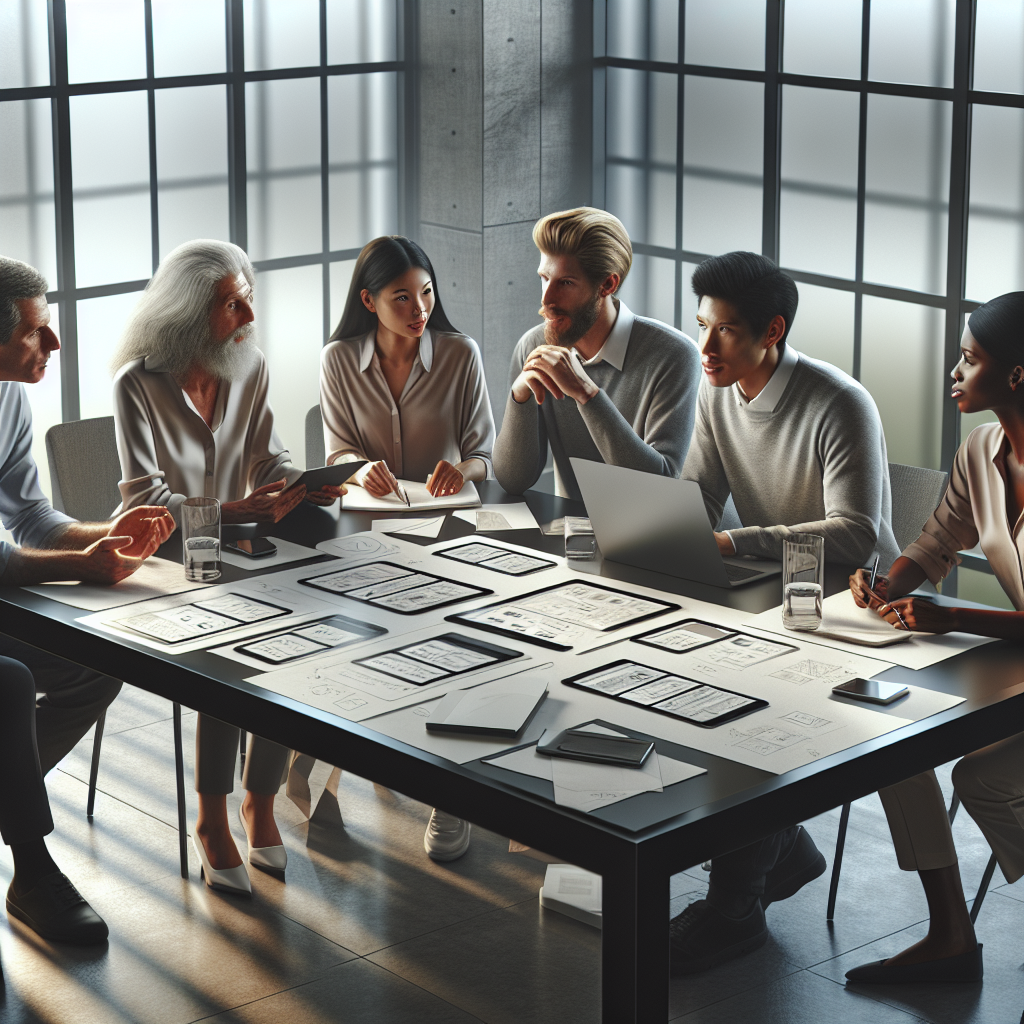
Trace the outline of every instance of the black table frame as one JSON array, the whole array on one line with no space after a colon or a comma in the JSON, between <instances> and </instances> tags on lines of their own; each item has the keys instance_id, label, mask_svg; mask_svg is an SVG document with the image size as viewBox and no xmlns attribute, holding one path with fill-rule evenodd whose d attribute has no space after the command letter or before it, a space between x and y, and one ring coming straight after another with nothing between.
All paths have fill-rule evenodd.
<instances>
[{"instance_id":1,"label":"black table frame","mask_svg":"<svg viewBox=\"0 0 1024 1024\"><path fill-rule=\"evenodd\" d=\"M168 656L78 624L82 611L19 589L0 590L5 632L23 641L314 756L360 776L556 856L603 876L602 989L605 1022L647 1022L667 1019L669 970L669 879L674 874L1024 729L1024 657L1018 646L1004 643L983 646L929 669L905 675L918 683L969 695L966 703L780 776L749 770L759 781L635 833L588 815L568 810L468 766L459 765L372 731L371 724L351 723L244 681L252 670L202 652ZM369 528L368 517L344 512L339 519L308 506L281 524L258 531L314 543L325 537ZM607 575L706 600L717 595L722 604L765 606L768 591L718 591L655 574L606 564ZM583 511L580 505L531 491L527 498L539 521ZM544 538L534 532L508 534L507 538L555 554L561 538ZM485 501L514 501L489 483L483 487ZM451 519L442 537L460 536L470 527ZM227 569L225 582L244 577Z\"/></svg>"}]
</instances>

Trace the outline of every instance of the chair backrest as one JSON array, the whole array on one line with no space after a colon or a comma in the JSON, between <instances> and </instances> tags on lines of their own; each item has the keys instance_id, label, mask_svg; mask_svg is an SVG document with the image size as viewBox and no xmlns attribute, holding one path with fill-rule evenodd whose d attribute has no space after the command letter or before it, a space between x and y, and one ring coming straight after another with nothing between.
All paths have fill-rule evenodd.
<instances>
[{"instance_id":1,"label":"chair backrest","mask_svg":"<svg viewBox=\"0 0 1024 1024\"><path fill-rule=\"evenodd\" d=\"M945 472L900 464L889 463L889 469L892 499L892 527L895 538L901 552L920 536L923 527L937 507L945 490L948 476Z\"/></svg>"},{"instance_id":2,"label":"chair backrest","mask_svg":"<svg viewBox=\"0 0 1024 1024\"><path fill-rule=\"evenodd\" d=\"M310 469L324 467L326 458L322 416L319 404L314 406L307 412L305 420L305 468Z\"/></svg>"},{"instance_id":3,"label":"chair backrest","mask_svg":"<svg viewBox=\"0 0 1024 1024\"><path fill-rule=\"evenodd\" d=\"M110 518L121 500L118 488L121 472L116 443L114 417L109 416L57 424L46 432L45 441L52 491L52 504L56 509L81 521L102 521Z\"/></svg>"}]
</instances>

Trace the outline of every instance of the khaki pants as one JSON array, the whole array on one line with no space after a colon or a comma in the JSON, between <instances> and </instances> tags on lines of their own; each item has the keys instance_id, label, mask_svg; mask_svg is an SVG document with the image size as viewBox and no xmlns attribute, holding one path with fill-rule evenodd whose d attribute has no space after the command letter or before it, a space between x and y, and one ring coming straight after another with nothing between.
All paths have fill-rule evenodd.
<instances>
[{"instance_id":1,"label":"khaki pants","mask_svg":"<svg viewBox=\"0 0 1024 1024\"><path fill-rule=\"evenodd\" d=\"M227 795L234 789L234 773L240 740L240 729L207 715L201 714L197 717L195 787L198 793L212 795ZM247 740L247 750L242 785L245 790L264 795L275 795L280 788L290 752L286 747L250 733Z\"/></svg>"},{"instance_id":2,"label":"khaki pants","mask_svg":"<svg viewBox=\"0 0 1024 1024\"><path fill-rule=\"evenodd\" d=\"M1008 882L1012 883L1024 874L1024 733L966 755L953 769L953 783L965 809L976 822L988 841ZM946 806L934 772L928 771L879 792L889 824L900 869L912 871L933 870L951 866L957 863Z\"/></svg>"}]
</instances>

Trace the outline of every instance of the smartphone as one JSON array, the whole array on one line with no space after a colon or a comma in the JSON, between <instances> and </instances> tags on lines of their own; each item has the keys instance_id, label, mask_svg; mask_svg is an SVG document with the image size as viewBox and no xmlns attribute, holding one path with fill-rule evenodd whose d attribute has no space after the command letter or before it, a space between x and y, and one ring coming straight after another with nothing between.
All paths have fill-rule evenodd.
<instances>
[{"instance_id":1,"label":"smartphone","mask_svg":"<svg viewBox=\"0 0 1024 1024\"><path fill-rule=\"evenodd\" d=\"M872 703L888 705L910 694L907 686L879 679L871 679L855 678L832 688L832 692L838 695Z\"/></svg>"},{"instance_id":2,"label":"smartphone","mask_svg":"<svg viewBox=\"0 0 1024 1024\"><path fill-rule=\"evenodd\" d=\"M631 767L641 767L654 749L654 741L623 736L601 735L578 729L567 729L546 743L538 743L538 751L551 756Z\"/></svg>"},{"instance_id":3,"label":"smartphone","mask_svg":"<svg viewBox=\"0 0 1024 1024\"><path fill-rule=\"evenodd\" d=\"M267 538L258 537L249 539L242 539L224 543L224 550L250 558L259 558L268 557L276 553L277 549L276 545Z\"/></svg>"}]
</instances>

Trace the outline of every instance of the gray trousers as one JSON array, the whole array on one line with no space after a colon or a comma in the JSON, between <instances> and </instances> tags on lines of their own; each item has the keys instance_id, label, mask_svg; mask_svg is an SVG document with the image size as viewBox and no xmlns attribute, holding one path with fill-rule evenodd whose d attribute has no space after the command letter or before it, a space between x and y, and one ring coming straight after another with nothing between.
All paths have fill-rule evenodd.
<instances>
[{"instance_id":1,"label":"gray trousers","mask_svg":"<svg viewBox=\"0 0 1024 1024\"><path fill-rule=\"evenodd\" d=\"M43 777L75 747L119 693L122 683L0 634L0 778L5 779L0 791L0 834L7 845L37 840L54 830Z\"/></svg>"},{"instance_id":2,"label":"gray trousers","mask_svg":"<svg viewBox=\"0 0 1024 1024\"><path fill-rule=\"evenodd\" d=\"M234 789L234 772L240 741L240 729L207 715L199 714L197 723L196 748L195 787L198 793L208 795L227 795ZM278 792L285 772L290 752L288 748L250 733L248 737L244 772L242 783L244 790L263 795L273 795Z\"/></svg>"}]
</instances>

